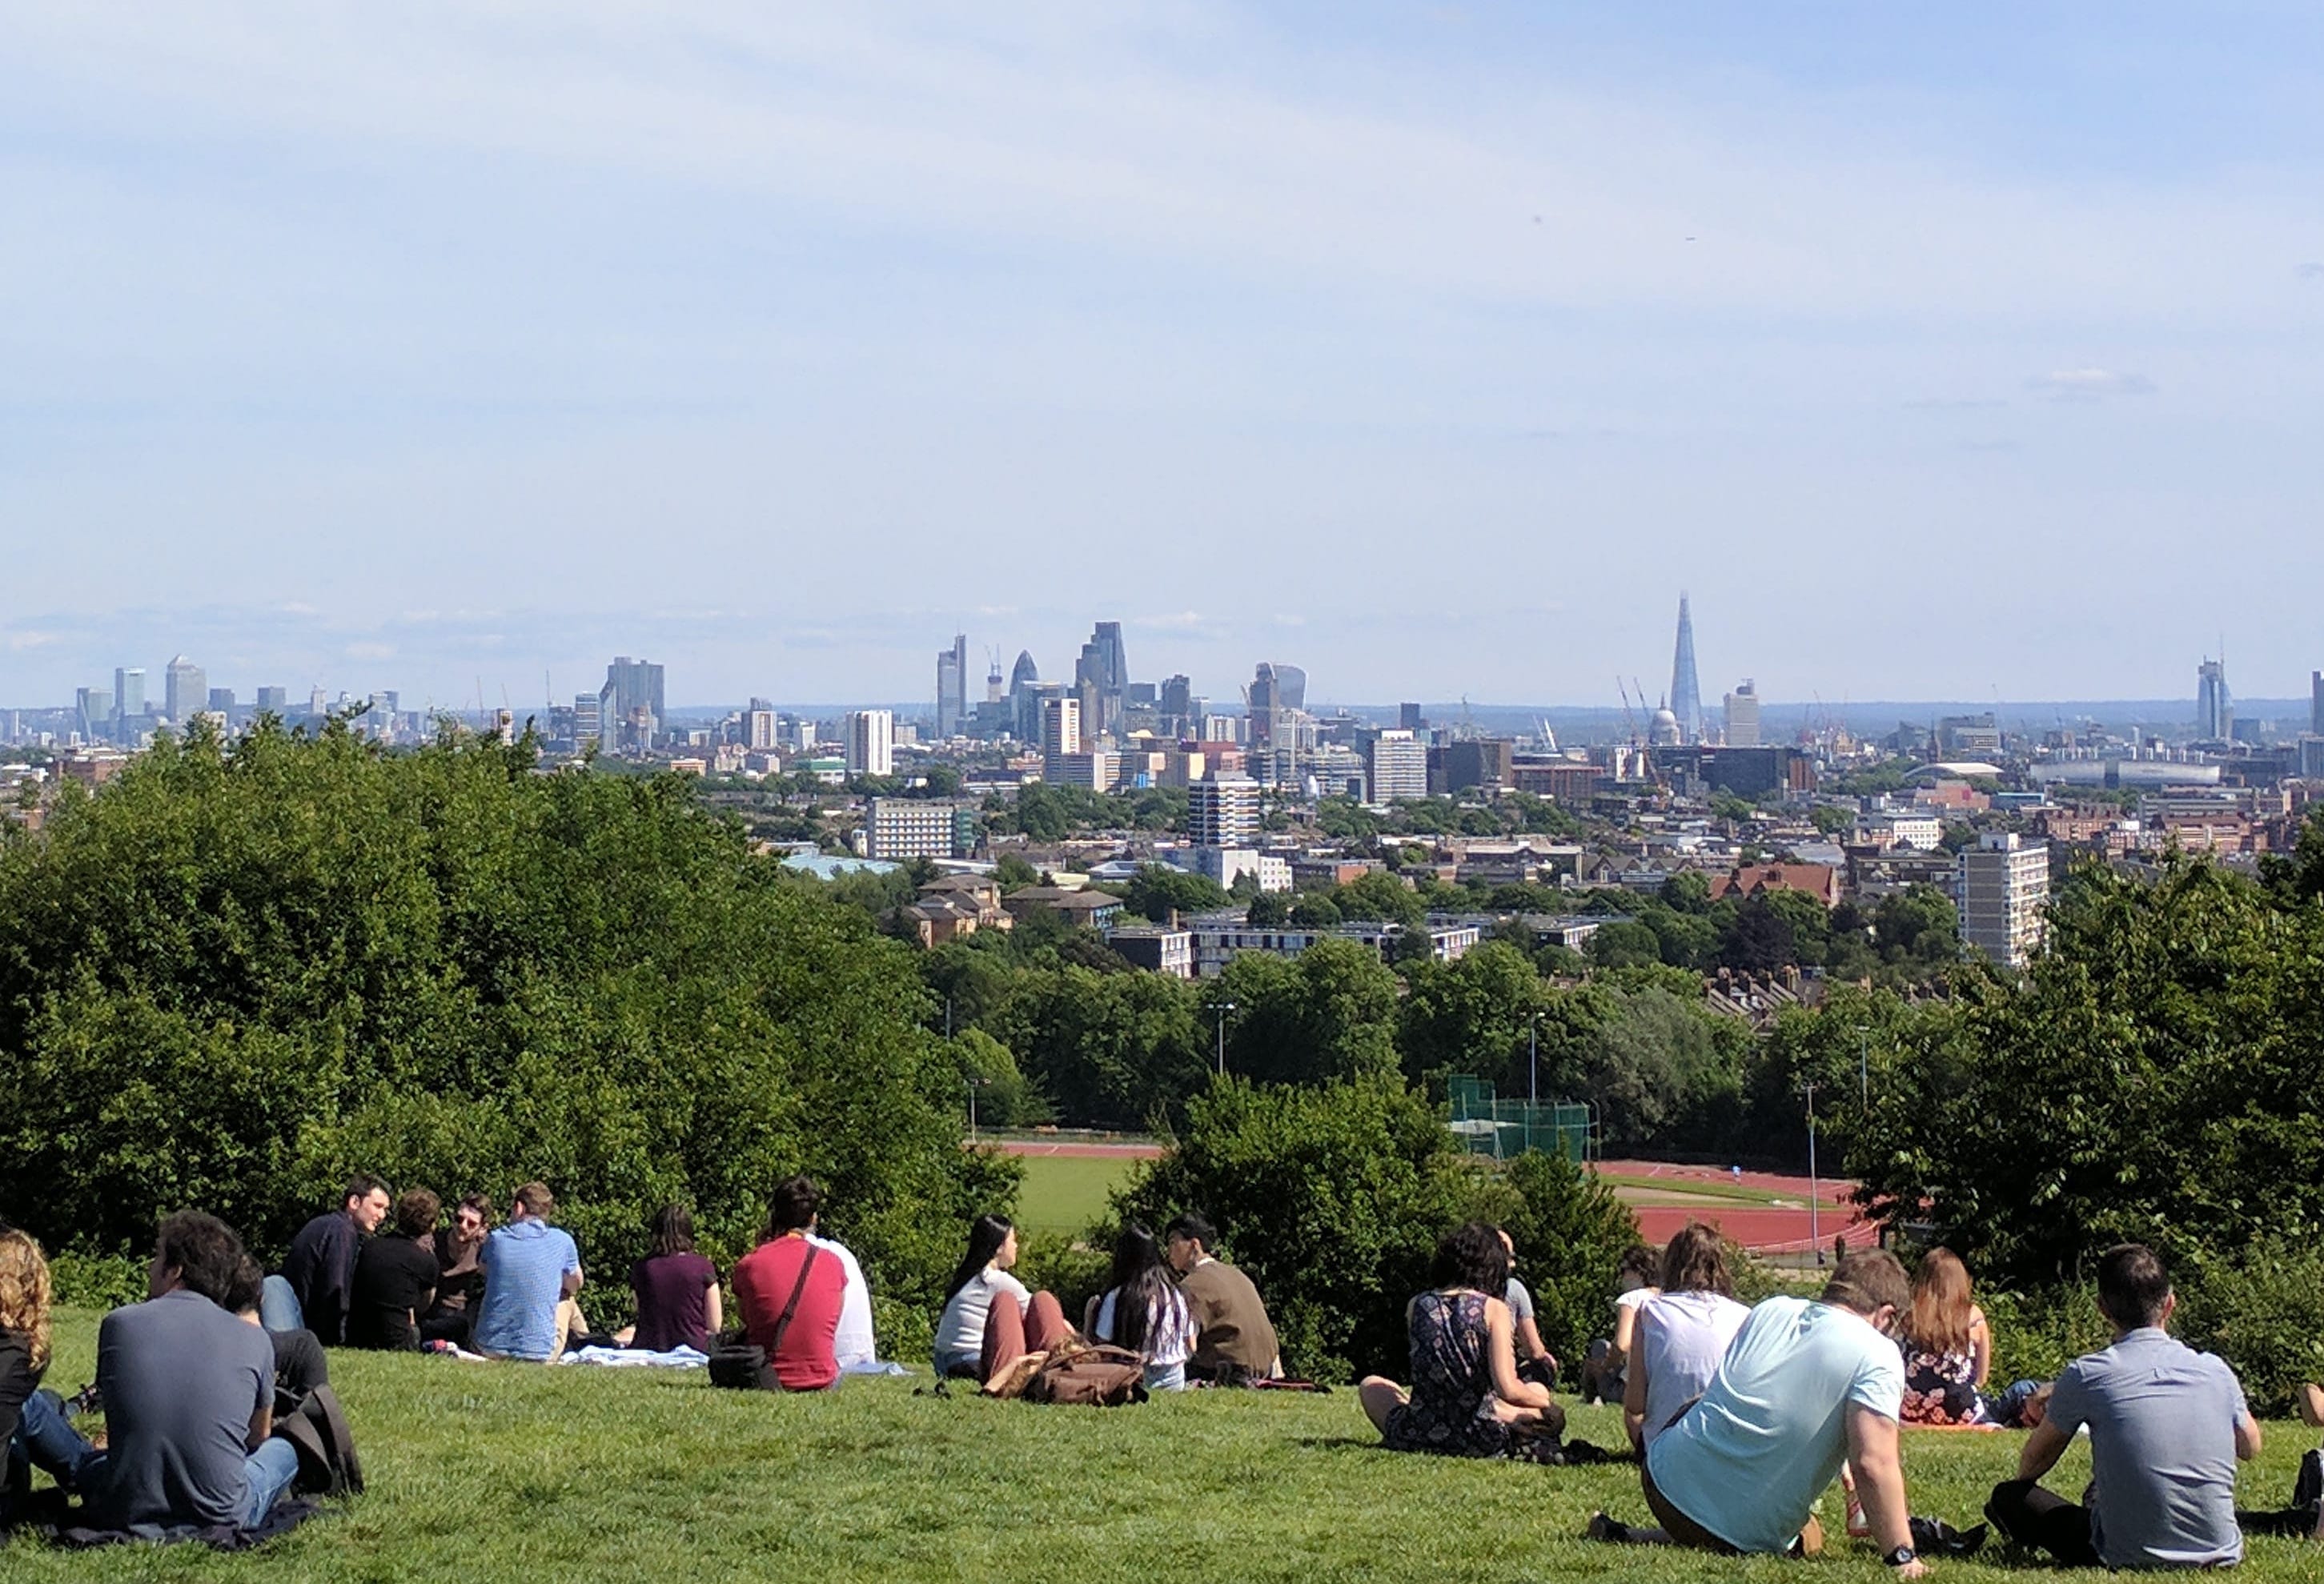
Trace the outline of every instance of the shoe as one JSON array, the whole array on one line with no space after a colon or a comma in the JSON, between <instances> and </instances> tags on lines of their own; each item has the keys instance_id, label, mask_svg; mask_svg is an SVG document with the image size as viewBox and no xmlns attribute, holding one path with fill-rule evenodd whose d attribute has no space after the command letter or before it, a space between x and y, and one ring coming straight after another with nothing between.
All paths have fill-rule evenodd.
<instances>
[{"instance_id":1,"label":"shoe","mask_svg":"<svg viewBox=\"0 0 2324 1584\"><path fill-rule=\"evenodd\" d=\"M101 1411L102 1402L97 1384L90 1383L71 1396L62 1401L61 1409L62 1414L68 1421L84 1414L96 1413Z\"/></svg>"},{"instance_id":2,"label":"shoe","mask_svg":"<svg viewBox=\"0 0 2324 1584\"><path fill-rule=\"evenodd\" d=\"M1628 1527L1601 1510L1593 1514L1586 1529L1586 1538L1595 1542L1615 1543L1627 1543L1629 1539Z\"/></svg>"},{"instance_id":3,"label":"shoe","mask_svg":"<svg viewBox=\"0 0 2324 1584\"><path fill-rule=\"evenodd\" d=\"M1852 1491L1847 1493L1845 1504L1845 1532L1850 1538L1864 1539L1871 1537L1872 1528L1856 1493Z\"/></svg>"},{"instance_id":4,"label":"shoe","mask_svg":"<svg viewBox=\"0 0 2324 1584\"><path fill-rule=\"evenodd\" d=\"M2324 1499L2324 1450L2311 1449L2302 1458L2296 1478L2291 1504L2295 1508L2310 1506Z\"/></svg>"}]
</instances>

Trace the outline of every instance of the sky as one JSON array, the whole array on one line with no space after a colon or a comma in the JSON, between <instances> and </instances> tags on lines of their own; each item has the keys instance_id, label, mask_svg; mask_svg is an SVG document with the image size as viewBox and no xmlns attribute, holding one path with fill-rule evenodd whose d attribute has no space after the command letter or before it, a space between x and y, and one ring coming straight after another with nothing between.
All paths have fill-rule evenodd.
<instances>
[{"instance_id":1,"label":"sky","mask_svg":"<svg viewBox=\"0 0 2324 1584\"><path fill-rule=\"evenodd\" d=\"M1677 596L1691 592L1706 698L1748 677L1766 698L2191 697L2196 661L2224 646L2237 694L2299 697L2324 656L2324 98L2312 91L2324 15L2314 5L1242 5L1192 0L792 5L707 0L153 5L24 0L0 37L0 704L43 705L185 651L221 686L401 690L408 705L571 698L618 652L663 661L671 702L932 700L935 653L954 633L1065 677L1093 619L1123 621L1132 672L1230 699L1260 658L1304 665L1313 702L1411 698L1613 705L1617 675L1666 690Z\"/></svg>"}]
</instances>

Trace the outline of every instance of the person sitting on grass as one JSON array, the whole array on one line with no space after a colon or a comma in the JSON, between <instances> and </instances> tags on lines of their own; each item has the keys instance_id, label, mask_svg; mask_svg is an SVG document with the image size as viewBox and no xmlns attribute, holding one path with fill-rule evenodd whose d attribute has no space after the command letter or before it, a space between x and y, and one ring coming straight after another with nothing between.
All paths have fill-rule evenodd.
<instances>
[{"instance_id":1,"label":"person sitting on grass","mask_svg":"<svg viewBox=\"0 0 2324 1584\"><path fill-rule=\"evenodd\" d=\"M536 1362L551 1362L562 1354L569 1338L586 1330L574 1299L585 1282L575 1243L568 1234L551 1224L556 1201L547 1184L531 1181L515 1190L508 1223L489 1234L478 1260L486 1280L474 1330L474 1348L488 1358Z\"/></svg>"},{"instance_id":2,"label":"person sitting on grass","mask_svg":"<svg viewBox=\"0 0 2324 1584\"><path fill-rule=\"evenodd\" d=\"M492 1221L493 1203L487 1195L474 1193L464 1196L454 1210L448 1226L438 1229L432 1242L438 1272L432 1302L419 1326L423 1345L442 1342L464 1348L471 1341L476 1311L481 1304L485 1282L479 1260Z\"/></svg>"},{"instance_id":3,"label":"person sitting on grass","mask_svg":"<svg viewBox=\"0 0 2324 1584\"><path fill-rule=\"evenodd\" d=\"M343 1345L354 1273L362 1240L377 1228L389 1211L391 1196L386 1183L368 1173L357 1173L349 1180L340 1206L310 1219L292 1239L280 1275L267 1278L262 1303L267 1330L281 1331L310 1330L327 1346Z\"/></svg>"},{"instance_id":4,"label":"person sitting on grass","mask_svg":"<svg viewBox=\"0 0 2324 1584\"><path fill-rule=\"evenodd\" d=\"M1251 1280L1242 1271L1214 1257L1219 1235L1210 1222L1196 1213L1176 1216L1165 1229L1167 1258L1178 1275L1180 1291L1185 1295L1197 1336L1187 1370L1190 1379L1223 1380L1278 1377L1283 1374L1276 1332L1264 1303Z\"/></svg>"},{"instance_id":5,"label":"person sitting on grass","mask_svg":"<svg viewBox=\"0 0 2324 1584\"><path fill-rule=\"evenodd\" d=\"M1545 1345L1539 1331L1532 1293L1517 1275L1517 1257L1512 1235L1504 1228L1498 1230L1509 1260L1510 1273L1503 1297L1512 1313L1520 1377L1547 1388L1554 1388L1560 1369L1559 1361Z\"/></svg>"},{"instance_id":6,"label":"person sitting on grass","mask_svg":"<svg viewBox=\"0 0 2324 1584\"><path fill-rule=\"evenodd\" d=\"M1876 1543L1898 1577L1917 1578L1923 1570L1913 1546L1898 1441L1903 1376L1900 1355L1886 1330L1909 1300L1909 1284L1893 1254L1871 1249L1842 1257L1818 1301L1774 1296L1751 1310L1702 1399L1655 1436L1644 1457L1640 1483L1660 1530L1632 1529L1599 1512L1588 1528L1593 1540L1676 1543L1729 1553L1821 1553L1823 1538L1813 1508L1845 1461L1853 1467Z\"/></svg>"},{"instance_id":7,"label":"person sitting on grass","mask_svg":"<svg viewBox=\"0 0 2324 1584\"><path fill-rule=\"evenodd\" d=\"M1898 1340L1904 1361L1905 1388L1901 1416L1906 1424L1967 1425L1995 1422L1979 1390L1990 1373L1992 1348L1986 1316L1971 1298L1971 1283L1965 1265L1950 1250L1940 1247L1927 1251L1915 1272L1911 1307L1901 1322Z\"/></svg>"},{"instance_id":8,"label":"person sitting on grass","mask_svg":"<svg viewBox=\"0 0 2324 1584\"><path fill-rule=\"evenodd\" d=\"M2259 1455L2263 1437L2233 1371L2221 1358L2190 1349L2166 1332L2177 1303L2166 1267L2151 1248L2126 1243L2106 1251L2096 1270L2098 1306L2115 1331L2112 1346L2069 1363L2057 1381L2045 1417L2022 1447L2017 1477L1996 1487L1984 1512L1996 1527L2019 1546L2045 1551L2061 1564L2119 1569L2226 1566L2241 1561L2243 1545L2235 1506L2236 1463ZM2039 1485L2085 1425L2089 1432L2092 1474L2083 1506L2073 1505Z\"/></svg>"},{"instance_id":9,"label":"person sitting on grass","mask_svg":"<svg viewBox=\"0 0 2324 1584\"><path fill-rule=\"evenodd\" d=\"M1692 1221L1672 1238L1663 1255L1658 1294L1638 1308L1625 1385L1624 1423L1631 1445L1643 1453L1655 1437L1706 1391L1750 1311L1735 1301L1724 1240L1716 1229Z\"/></svg>"},{"instance_id":10,"label":"person sitting on grass","mask_svg":"<svg viewBox=\"0 0 2324 1584\"><path fill-rule=\"evenodd\" d=\"M1635 1343L1637 1310L1659 1294L1655 1285L1660 1270L1660 1257L1652 1248L1640 1243L1626 1250L1617 1266L1613 1325L1610 1337L1591 1340L1582 1367L1581 1388L1584 1404L1625 1401L1627 1391L1627 1368Z\"/></svg>"},{"instance_id":11,"label":"person sitting on grass","mask_svg":"<svg viewBox=\"0 0 2324 1584\"><path fill-rule=\"evenodd\" d=\"M844 1301L845 1275L841 1265L810 1240L818 1222L821 1193L813 1180L798 1174L776 1185L760 1246L736 1264L733 1275L737 1305L749 1341L765 1351L768 1364L787 1391L821 1390L834 1385L841 1376L834 1344Z\"/></svg>"},{"instance_id":12,"label":"person sitting on grass","mask_svg":"<svg viewBox=\"0 0 2324 1584\"><path fill-rule=\"evenodd\" d=\"M818 1218L817 1227L807 1240L839 1263L845 1281L839 1322L834 1340L834 1356L843 1374L854 1370L870 1370L879 1364L872 1312L867 1281L857 1257L844 1245L823 1234Z\"/></svg>"},{"instance_id":13,"label":"person sitting on grass","mask_svg":"<svg viewBox=\"0 0 2324 1584\"><path fill-rule=\"evenodd\" d=\"M52 1282L43 1251L36 1239L18 1229L0 1229L0 1529L13 1522L28 1491L28 1472L36 1461L47 1468L45 1447L47 1427L63 1423L62 1406L53 1395L38 1390L51 1358Z\"/></svg>"},{"instance_id":14,"label":"person sitting on grass","mask_svg":"<svg viewBox=\"0 0 2324 1584\"><path fill-rule=\"evenodd\" d=\"M221 1221L200 1212L180 1211L161 1221L148 1273L149 1300L111 1312L99 1325L97 1388L106 1414L108 1446L97 1450L42 1400L41 1420L25 1427L39 1439L32 1457L67 1488L79 1491L92 1525L158 1540L204 1528L251 1528L262 1522L298 1473L298 1452L290 1441L271 1439L275 1387L273 1350L263 1331L228 1312L245 1257L239 1237Z\"/></svg>"},{"instance_id":15,"label":"person sitting on grass","mask_svg":"<svg viewBox=\"0 0 2324 1584\"><path fill-rule=\"evenodd\" d=\"M328 1383L327 1356L318 1336L304 1328L284 1331L264 1330L262 1307L263 1272L257 1261L244 1253L233 1285L219 1305L249 1324L263 1330L273 1355L273 1377L277 1386L300 1395Z\"/></svg>"},{"instance_id":16,"label":"person sitting on grass","mask_svg":"<svg viewBox=\"0 0 2324 1584\"><path fill-rule=\"evenodd\" d=\"M1154 1233L1141 1222L1126 1222L1116 1242L1110 1286L1092 1302L1084 1328L1093 1340L1139 1353L1145 1361L1144 1385L1148 1391L1175 1391L1185 1388L1185 1364L1193 1347L1194 1330L1186 1298L1175 1283Z\"/></svg>"},{"instance_id":17,"label":"person sitting on grass","mask_svg":"<svg viewBox=\"0 0 2324 1584\"><path fill-rule=\"evenodd\" d=\"M1506 1457L1533 1439L1554 1441L1563 1432L1565 1416L1547 1388L1517 1377L1511 1312L1502 1295L1508 1280L1508 1255L1500 1233L1487 1223L1471 1220L1442 1238L1430 1266L1432 1288L1413 1297L1406 1308L1412 1385L1408 1390L1381 1377L1369 1377L1359 1385L1360 1403L1390 1450L1477 1457Z\"/></svg>"},{"instance_id":18,"label":"person sitting on grass","mask_svg":"<svg viewBox=\"0 0 2324 1584\"><path fill-rule=\"evenodd\" d=\"M636 1322L623 1345L659 1353L684 1346L706 1354L724 1322L720 1276L713 1263L696 1249L691 1212L684 1204L671 1203L656 1211L650 1224L650 1253L632 1266L629 1282L636 1301Z\"/></svg>"},{"instance_id":19,"label":"person sitting on grass","mask_svg":"<svg viewBox=\"0 0 2324 1584\"><path fill-rule=\"evenodd\" d=\"M935 1361L939 1377L973 1378L987 1386L996 1383L1026 1353L1051 1350L1074 1334L1056 1299L1047 1292L1033 1293L1009 1272L1018 1257L1018 1236L1012 1222L1005 1216L986 1213L972 1223L966 1249L949 1283L935 1338Z\"/></svg>"},{"instance_id":20,"label":"person sitting on grass","mask_svg":"<svg viewBox=\"0 0 2324 1584\"><path fill-rule=\"evenodd\" d=\"M420 1345L420 1318L430 1309L439 1272L433 1240L441 1203L437 1194L424 1188L414 1188L396 1199L393 1211L394 1235L375 1237L365 1242L356 1261L346 1327L346 1340L351 1347L379 1350L415 1351Z\"/></svg>"}]
</instances>

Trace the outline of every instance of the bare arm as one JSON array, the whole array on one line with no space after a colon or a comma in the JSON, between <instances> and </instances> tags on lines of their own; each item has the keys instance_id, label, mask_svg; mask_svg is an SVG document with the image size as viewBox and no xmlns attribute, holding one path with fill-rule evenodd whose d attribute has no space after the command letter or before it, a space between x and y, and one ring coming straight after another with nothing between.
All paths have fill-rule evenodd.
<instances>
[{"instance_id":1,"label":"bare arm","mask_svg":"<svg viewBox=\"0 0 2324 1584\"><path fill-rule=\"evenodd\" d=\"M2054 1466L2071 1441L2071 1435L2061 1431L2053 1419L2046 1418L2033 1430L2022 1450L2017 1477L2018 1480L2038 1480Z\"/></svg>"},{"instance_id":2,"label":"bare arm","mask_svg":"<svg viewBox=\"0 0 2324 1584\"><path fill-rule=\"evenodd\" d=\"M2260 1425L2247 1411L2239 1415L2235 1425L2235 1450L2237 1460L2248 1461L2256 1459L2261 1452L2263 1438Z\"/></svg>"},{"instance_id":3,"label":"bare arm","mask_svg":"<svg viewBox=\"0 0 2324 1584\"><path fill-rule=\"evenodd\" d=\"M1645 1356L1642 1349L1639 1357L1632 1360L1627 1376L1623 1405L1623 1420L1625 1430L1632 1446L1643 1451L1645 1444L1643 1428L1646 1419L1648 1396L1649 1373Z\"/></svg>"},{"instance_id":4,"label":"bare arm","mask_svg":"<svg viewBox=\"0 0 2324 1584\"><path fill-rule=\"evenodd\" d=\"M1541 1337L1536 1319L1530 1315L1515 1319L1516 1339L1526 1358L1554 1361Z\"/></svg>"},{"instance_id":5,"label":"bare arm","mask_svg":"<svg viewBox=\"0 0 2324 1584\"><path fill-rule=\"evenodd\" d=\"M1990 1330L1981 1308L1972 1306L1969 1328L1969 1339L1972 1364L1972 1385L1982 1388L1989 1377L1992 1362L1992 1348Z\"/></svg>"},{"instance_id":6,"label":"bare arm","mask_svg":"<svg viewBox=\"0 0 2324 1584\"><path fill-rule=\"evenodd\" d=\"M1860 1404L1850 1403L1848 1409L1849 1463L1855 1472L1857 1490L1877 1547L1884 1555L1913 1545L1899 1444L1898 1422ZM1919 1563L1896 1570L1899 1577L1918 1577Z\"/></svg>"},{"instance_id":7,"label":"bare arm","mask_svg":"<svg viewBox=\"0 0 2324 1584\"><path fill-rule=\"evenodd\" d=\"M1608 1366L1618 1368L1627 1358L1635 1340L1636 1322L1639 1305L1626 1304L1618 1306L1610 1344L1610 1353L1606 1362Z\"/></svg>"},{"instance_id":8,"label":"bare arm","mask_svg":"<svg viewBox=\"0 0 2324 1584\"><path fill-rule=\"evenodd\" d=\"M566 1297L572 1297L580 1290L584 1284L583 1273L577 1266L562 1275L561 1294Z\"/></svg>"},{"instance_id":9,"label":"bare arm","mask_svg":"<svg viewBox=\"0 0 2324 1584\"><path fill-rule=\"evenodd\" d=\"M1513 1340L1514 1331L1511 1312L1501 1299L1489 1297L1486 1304L1489 1362L1494 1392L1503 1402L1517 1406L1541 1408L1550 1406L1554 1399L1545 1388L1520 1379L1517 1373Z\"/></svg>"},{"instance_id":10,"label":"bare arm","mask_svg":"<svg viewBox=\"0 0 2324 1584\"><path fill-rule=\"evenodd\" d=\"M724 1327L723 1294L720 1284L715 1279L707 1285L705 1309L706 1329L714 1339Z\"/></svg>"}]
</instances>

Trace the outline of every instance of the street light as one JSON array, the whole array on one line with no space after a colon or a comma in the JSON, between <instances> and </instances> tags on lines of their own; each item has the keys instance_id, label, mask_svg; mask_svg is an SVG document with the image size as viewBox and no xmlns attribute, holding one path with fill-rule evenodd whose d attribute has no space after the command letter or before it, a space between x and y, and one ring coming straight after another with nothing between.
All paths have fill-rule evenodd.
<instances>
[{"instance_id":1,"label":"street light","mask_svg":"<svg viewBox=\"0 0 2324 1584\"><path fill-rule=\"evenodd\" d=\"M1220 1076L1225 1075L1223 1043L1223 1031L1227 1015L1236 1008L1232 1001L1223 1001L1214 1005L1213 1009L1218 1020L1217 1028L1217 1072Z\"/></svg>"},{"instance_id":2,"label":"street light","mask_svg":"<svg viewBox=\"0 0 2324 1584\"><path fill-rule=\"evenodd\" d=\"M1818 1183L1813 1105L1814 1082L1810 1079L1803 1085L1806 1101L1807 1139L1811 1182L1811 1239L1819 1267L1824 1264L1824 1257L1820 1238L1820 1189Z\"/></svg>"},{"instance_id":3,"label":"street light","mask_svg":"<svg viewBox=\"0 0 2324 1584\"><path fill-rule=\"evenodd\" d=\"M1530 1013L1528 1038L1529 1073L1529 1103L1537 1107L1538 1101L1537 1029L1541 1010L1537 1008Z\"/></svg>"},{"instance_id":4,"label":"street light","mask_svg":"<svg viewBox=\"0 0 2324 1584\"><path fill-rule=\"evenodd\" d=\"M1868 1028L1864 1026L1856 1026L1859 1036L1859 1063L1861 1101L1862 1109L1868 1113Z\"/></svg>"},{"instance_id":5,"label":"street light","mask_svg":"<svg viewBox=\"0 0 2324 1584\"><path fill-rule=\"evenodd\" d=\"M990 1078L971 1076L964 1079L967 1092L972 1147L978 1143L978 1128L976 1092L979 1088L988 1085L991 1082Z\"/></svg>"}]
</instances>

